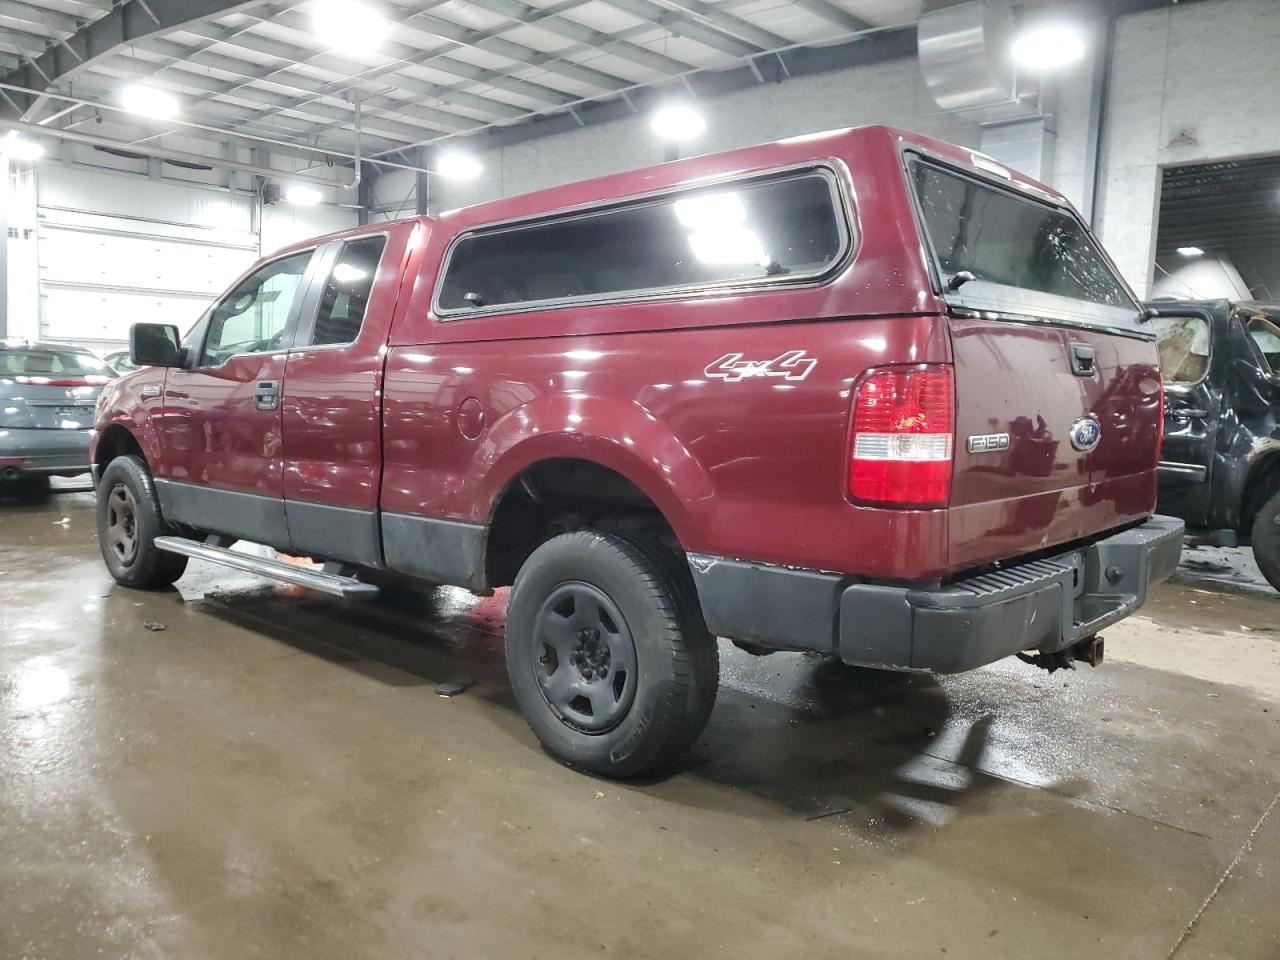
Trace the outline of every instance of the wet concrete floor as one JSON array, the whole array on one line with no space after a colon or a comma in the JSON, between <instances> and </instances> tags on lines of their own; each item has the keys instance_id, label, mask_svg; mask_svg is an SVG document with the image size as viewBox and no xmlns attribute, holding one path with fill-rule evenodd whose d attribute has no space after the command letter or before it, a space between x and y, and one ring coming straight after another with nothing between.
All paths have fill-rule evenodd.
<instances>
[{"instance_id":1,"label":"wet concrete floor","mask_svg":"<svg viewBox=\"0 0 1280 960\"><path fill-rule=\"evenodd\" d=\"M791 654L756 660L725 645L722 693L705 736L673 775L628 785L594 779L561 766L543 753L515 710L501 659L502 597L478 600L455 591L362 606L281 589L195 561L174 591L131 593L110 581L97 554L90 492L59 493L43 506L0 506L0 958L137 958L860 957L1280 958L1280 598L1222 593L1189 580L1159 589L1142 616L1108 631L1105 666L1050 676L1013 660L952 679L859 672ZM474 678L466 693L444 700L436 684Z\"/></svg>"}]
</instances>

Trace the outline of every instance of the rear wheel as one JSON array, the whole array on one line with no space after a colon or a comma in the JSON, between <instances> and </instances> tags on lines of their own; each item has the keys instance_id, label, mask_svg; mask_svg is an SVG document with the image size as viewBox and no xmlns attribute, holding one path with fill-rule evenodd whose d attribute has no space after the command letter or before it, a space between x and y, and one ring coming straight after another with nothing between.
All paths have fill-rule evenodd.
<instances>
[{"instance_id":1,"label":"rear wheel","mask_svg":"<svg viewBox=\"0 0 1280 960\"><path fill-rule=\"evenodd\" d=\"M1267 581L1276 589L1280 591L1280 491L1276 491L1263 505L1255 518L1251 534L1253 553L1260 569Z\"/></svg>"},{"instance_id":2,"label":"rear wheel","mask_svg":"<svg viewBox=\"0 0 1280 960\"><path fill-rule=\"evenodd\" d=\"M107 567L115 580L124 586L138 588L156 588L170 585L183 575L188 557L161 551L154 546L155 537L173 533L163 519L152 479L144 462L136 456L120 456L110 462L103 474L98 488L97 517L100 548Z\"/></svg>"},{"instance_id":3,"label":"rear wheel","mask_svg":"<svg viewBox=\"0 0 1280 960\"><path fill-rule=\"evenodd\" d=\"M718 680L718 650L703 623L691 585L681 581L689 575L647 542L612 533L580 531L556 537L536 549L520 570L510 595L506 632L507 659L513 690L526 720L547 749L564 760L598 774L616 777L636 776L667 764L694 743L712 712Z\"/></svg>"}]
</instances>

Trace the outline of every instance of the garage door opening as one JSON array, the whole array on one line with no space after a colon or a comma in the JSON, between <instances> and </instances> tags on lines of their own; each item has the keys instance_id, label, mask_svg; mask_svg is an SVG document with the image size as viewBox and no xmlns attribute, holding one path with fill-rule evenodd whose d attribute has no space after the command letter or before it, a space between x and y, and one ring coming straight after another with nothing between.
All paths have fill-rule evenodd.
<instances>
[{"instance_id":1,"label":"garage door opening","mask_svg":"<svg viewBox=\"0 0 1280 960\"><path fill-rule=\"evenodd\" d=\"M1153 291L1154 298L1191 299L1218 298L1273 300L1280 298L1280 156L1244 160L1224 161L1166 169L1163 174Z\"/></svg>"}]
</instances>

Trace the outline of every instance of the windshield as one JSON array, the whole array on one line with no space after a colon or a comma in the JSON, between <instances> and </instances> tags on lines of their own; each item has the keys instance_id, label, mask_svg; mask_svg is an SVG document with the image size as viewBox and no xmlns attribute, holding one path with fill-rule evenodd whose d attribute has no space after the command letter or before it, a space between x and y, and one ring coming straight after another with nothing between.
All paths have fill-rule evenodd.
<instances>
[{"instance_id":1,"label":"windshield","mask_svg":"<svg viewBox=\"0 0 1280 960\"><path fill-rule=\"evenodd\" d=\"M96 379L103 382L116 376L115 371L93 355L76 351L37 348L0 351L0 376L22 378L37 382L41 380Z\"/></svg>"},{"instance_id":2,"label":"windshield","mask_svg":"<svg viewBox=\"0 0 1280 960\"><path fill-rule=\"evenodd\" d=\"M950 300L980 308L1069 319L1078 319L1134 325L1138 307L1084 225L1070 212L965 175L921 161L912 162L911 178L919 206L924 230Z\"/></svg>"}]
</instances>

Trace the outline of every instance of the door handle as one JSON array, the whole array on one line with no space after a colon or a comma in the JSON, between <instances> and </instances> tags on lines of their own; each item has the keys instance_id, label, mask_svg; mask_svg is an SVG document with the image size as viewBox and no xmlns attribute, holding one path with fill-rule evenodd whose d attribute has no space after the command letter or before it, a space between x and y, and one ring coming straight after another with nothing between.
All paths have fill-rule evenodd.
<instances>
[{"instance_id":1,"label":"door handle","mask_svg":"<svg viewBox=\"0 0 1280 960\"><path fill-rule=\"evenodd\" d=\"M278 406L280 381L260 381L256 384L254 396L256 409L266 411L274 410Z\"/></svg>"},{"instance_id":2,"label":"door handle","mask_svg":"<svg viewBox=\"0 0 1280 960\"><path fill-rule=\"evenodd\" d=\"M1092 345L1081 342L1071 342L1070 349L1072 372L1077 376L1086 377L1094 375L1095 370L1095 349Z\"/></svg>"}]
</instances>

